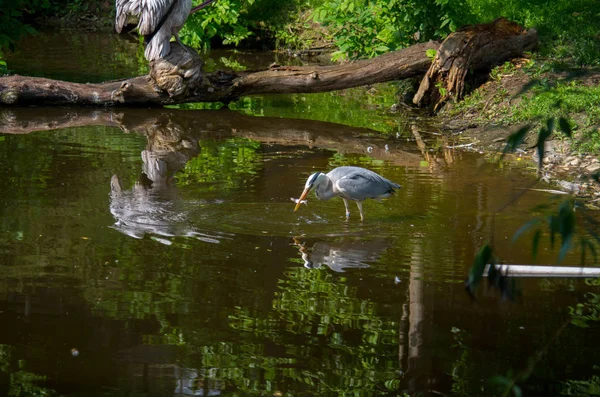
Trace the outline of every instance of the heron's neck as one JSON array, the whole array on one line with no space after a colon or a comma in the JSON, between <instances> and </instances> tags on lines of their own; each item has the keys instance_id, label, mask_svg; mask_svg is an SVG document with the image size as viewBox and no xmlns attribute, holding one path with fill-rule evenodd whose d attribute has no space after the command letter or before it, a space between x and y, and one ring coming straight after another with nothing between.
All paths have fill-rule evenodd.
<instances>
[{"instance_id":1,"label":"heron's neck","mask_svg":"<svg viewBox=\"0 0 600 397\"><path fill-rule=\"evenodd\" d=\"M333 185L330 179L326 177L325 181L316 186L315 190L317 197L321 200L328 200L334 197Z\"/></svg>"}]
</instances>

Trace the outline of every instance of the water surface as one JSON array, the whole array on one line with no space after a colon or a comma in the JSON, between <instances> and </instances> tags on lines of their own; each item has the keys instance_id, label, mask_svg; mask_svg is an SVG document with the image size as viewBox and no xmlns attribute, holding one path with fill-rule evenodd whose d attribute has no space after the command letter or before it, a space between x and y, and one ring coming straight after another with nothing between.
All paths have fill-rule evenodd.
<instances>
[{"instance_id":1,"label":"water surface","mask_svg":"<svg viewBox=\"0 0 600 397\"><path fill-rule=\"evenodd\" d=\"M477 394L490 376L523 368L527 360L550 343L549 354L529 380L532 390L545 389L592 371L586 355L596 350L595 331L569 326L558 341L552 341L553 334L569 317L567 308L584 299L585 283L579 280L532 279L521 282L523 296L514 302L496 300L491 292L473 303L462 286L476 250L491 238L509 263L529 263L529 240L510 245L510 237L546 193L528 190L533 180L519 169L501 169L478 154L447 149L424 155L416 145L402 138L384 140L368 136L368 130L320 122L247 116L229 111L20 109L3 111L3 120L13 120L0 137L0 315L3 319L0 340L5 374L23 374L27 381L69 395L140 393L154 395L185 393L232 395L268 394L281 395L419 393L460 391ZM403 185L398 195L381 203L365 203L366 222L360 222L355 209L346 223L341 199L319 202L313 198L295 214L290 197L298 197L308 174L346 164L366 166ZM556 254L543 251L537 263L553 263ZM1 383L4 390L12 390L17 382L7 377ZM45 129L51 119L57 128ZM31 381L33 374L47 380Z\"/></svg>"},{"instance_id":2,"label":"water surface","mask_svg":"<svg viewBox=\"0 0 600 397\"><path fill-rule=\"evenodd\" d=\"M373 93L373 106L354 105L330 94L317 96L257 97L233 106L257 117L232 111L69 109L0 109L0 322L0 395L31 395L52 392L68 396L261 395L493 395L490 377L526 370L530 358L540 357L529 377L519 383L527 395L558 395L571 380L587 380L593 376L599 331L592 321L587 329L570 324L569 307L595 299L598 289L591 280L535 278L519 280L521 294L513 301L500 299L496 290L484 289L475 302L465 293L464 281L477 250L490 240L507 263L555 264L557 251L544 248L532 262L530 237L511 242L512 235L531 217L531 208L550 199L524 168L497 165L479 153L452 149L458 138L423 130L406 118L391 122L378 114L389 102ZM290 198L299 196L309 174L342 165L365 166L402 185L397 195L381 203L365 202L366 221L360 222L355 207L348 222L340 199L320 203L313 197L295 213ZM137 66L104 74L104 67L80 66L68 71L60 63L53 76L50 53L46 65L31 73L82 81L97 81L136 73ZM26 73L27 58L9 60L9 66ZM566 266L580 263L575 253L564 260ZM389 131L388 139L362 126Z\"/></svg>"}]
</instances>

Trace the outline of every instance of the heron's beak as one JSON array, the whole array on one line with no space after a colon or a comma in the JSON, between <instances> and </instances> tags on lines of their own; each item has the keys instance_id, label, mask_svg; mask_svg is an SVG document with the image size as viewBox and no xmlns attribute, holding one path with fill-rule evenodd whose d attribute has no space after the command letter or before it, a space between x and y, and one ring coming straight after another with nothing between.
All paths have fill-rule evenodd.
<instances>
[{"instance_id":1,"label":"heron's beak","mask_svg":"<svg viewBox=\"0 0 600 397\"><path fill-rule=\"evenodd\" d=\"M310 187L305 189L304 189L294 209L294 213L300 207L302 200L304 200L310 191L311 189Z\"/></svg>"}]
</instances>

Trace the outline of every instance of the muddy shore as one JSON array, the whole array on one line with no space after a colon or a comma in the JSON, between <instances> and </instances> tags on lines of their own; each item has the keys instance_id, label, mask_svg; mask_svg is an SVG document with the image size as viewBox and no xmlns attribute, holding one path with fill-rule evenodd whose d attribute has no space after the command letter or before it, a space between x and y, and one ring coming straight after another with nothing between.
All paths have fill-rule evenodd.
<instances>
[{"instance_id":1,"label":"muddy shore","mask_svg":"<svg viewBox=\"0 0 600 397\"><path fill-rule=\"evenodd\" d=\"M448 105L438 116L438 124L461 135L461 140L470 143L469 148L487 153L491 156L497 156L504 150L508 137L526 124L507 125L499 123L494 119L494 115L504 112L517 103L526 95L535 95L526 89L533 79L520 68L498 79L488 81L477 89L480 100L472 106L457 112L452 105ZM600 161L596 153L583 153L575 149L572 140L555 133L545 144L545 153L539 173L540 178L551 184L561 191L594 201L600 201L600 184L592 177L596 174L600 174ZM538 158L536 145L541 122L531 122L531 128L523 142L514 153L504 157L503 161L526 161L532 173L538 173ZM600 85L600 71L588 71L578 80L585 86ZM566 78L566 73L544 76L550 79L560 80ZM501 90L504 94L504 99L499 102L497 94ZM577 141L579 133L575 132L572 139ZM578 119L579 115L573 115L574 121Z\"/></svg>"}]
</instances>

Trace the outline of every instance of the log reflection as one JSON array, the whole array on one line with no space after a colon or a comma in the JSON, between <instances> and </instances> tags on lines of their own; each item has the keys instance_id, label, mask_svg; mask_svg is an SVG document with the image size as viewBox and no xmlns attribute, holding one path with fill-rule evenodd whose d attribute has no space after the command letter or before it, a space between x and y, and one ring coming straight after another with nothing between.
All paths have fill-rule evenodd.
<instances>
[{"instance_id":1,"label":"log reflection","mask_svg":"<svg viewBox=\"0 0 600 397\"><path fill-rule=\"evenodd\" d=\"M117 109L20 108L0 109L0 134L27 134L36 132L86 126L104 126L118 128L125 132L146 135L149 140L149 150L158 147L174 152L184 152L189 149L197 148L197 143L203 139L222 139L236 137L251 139L263 143L290 146L302 145L312 148L332 149L342 153L365 154L375 159L387 161L395 165L418 167L422 157L414 152L414 145L399 140L393 141L378 137L374 137L371 129L351 127L346 125L311 120L248 116L228 109L216 110L189 111L170 109Z\"/></svg>"}]
</instances>

